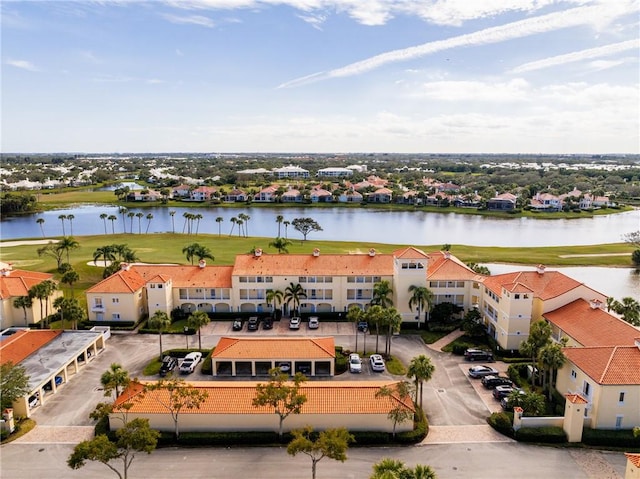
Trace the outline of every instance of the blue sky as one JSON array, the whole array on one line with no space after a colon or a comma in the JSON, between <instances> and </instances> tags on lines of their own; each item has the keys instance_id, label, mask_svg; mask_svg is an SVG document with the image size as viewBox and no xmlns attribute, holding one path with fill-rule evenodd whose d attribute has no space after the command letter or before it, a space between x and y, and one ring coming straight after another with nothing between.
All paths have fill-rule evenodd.
<instances>
[{"instance_id":1,"label":"blue sky","mask_svg":"<svg viewBox=\"0 0 640 479\"><path fill-rule=\"evenodd\" d=\"M639 2L634 0L292 0L68 1L4 1L0 4L2 36L2 152L257 152L544 153L640 153Z\"/></svg>"}]
</instances>

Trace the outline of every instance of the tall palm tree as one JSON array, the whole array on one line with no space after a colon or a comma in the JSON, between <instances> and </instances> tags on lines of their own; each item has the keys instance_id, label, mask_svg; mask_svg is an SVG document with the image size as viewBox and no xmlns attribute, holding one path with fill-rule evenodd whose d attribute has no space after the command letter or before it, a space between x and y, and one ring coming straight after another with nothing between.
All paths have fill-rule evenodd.
<instances>
[{"instance_id":1,"label":"tall palm tree","mask_svg":"<svg viewBox=\"0 0 640 479\"><path fill-rule=\"evenodd\" d=\"M145 215L141 212L139 212L134 215L138 218L139 232L140 235L141 233L141 220L144 216Z\"/></svg>"},{"instance_id":2,"label":"tall palm tree","mask_svg":"<svg viewBox=\"0 0 640 479\"><path fill-rule=\"evenodd\" d=\"M127 213L129 210L125 207L127 206L120 206L119 208L118 206L118 211L122 216L122 232L125 233L127 232L127 225L126 221Z\"/></svg>"},{"instance_id":3,"label":"tall palm tree","mask_svg":"<svg viewBox=\"0 0 640 479\"><path fill-rule=\"evenodd\" d=\"M63 236L66 236L65 226L64 222L67 218L67 216L63 214L58 215L58 219L60 219L62 224L62 228Z\"/></svg>"},{"instance_id":4,"label":"tall palm tree","mask_svg":"<svg viewBox=\"0 0 640 479\"><path fill-rule=\"evenodd\" d=\"M187 319L187 324L198 331L198 335L199 349L202 349L201 340L201 327L205 326L210 323L210 318L206 312L198 310L192 313Z\"/></svg>"},{"instance_id":5,"label":"tall palm tree","mask_svg":"<svg viewBox=\"0 0 640 479\"><path fill-rule=\"evenodd\" d=\"M355 352L358 352L358 329L357 325L362 320L364 312L361 308L356 306L351 306L348 311L346 317L349 322L355 323L356 327L355 328Z\"/></svg>"},{"instance_id":6,"label":"tall palm tree","mask_svg":"<svg viewBox=\"0 0 640 479\"><path fill-rule=\"evenodd\" d=\"M62 276L60 281L65 284L69 284L69 285L71 289L71 296L74 297L74 291L73 284L79 281L80 277L78 273L74 270L73 269L66 271Z\"/></svg>"},{"instance_id":7,"label":"tall palm tree","mask_svg":"<svg viewBox=\"0 0 640 479\"><path fill-rule=\"evenodd\" d=\"M391 354L391 340L394 333L399 332L401 327L402 319L398 311L393 307L383 309L383 322L387 329L386 333L385 350L385 355L390 356Z\"/></svg>"},{"instance_id":8,"label":"tall palm tree","mask_svg":"<svg viewBox=\"0 0 640 479\"><path fill-rule=\"evenodd\" d=\"M244 236L247 237L248 237L248 222L250 218L250 216L246 214L242 213L238 215L238 218L243 222L241 223L245 225L244 228Z\"/></svg>"},{"instance_id":9,"label":"tall palm tree","mask_svg":"<svg viewBox=\"0 0 640 479\"><path fill-rule=\"evenodd\" d=\"M160 351L159 358L161 362L163 357L162 338L162 333L170 327L171 321L169 317L165 311L158 310L149 318L148 323L149 328L158 330L159 336Z\"/></svg>"},{"instance_id":10,"label":"tall palm tree","mask_svg":"<svg viewBox=\"0 0 640 479\"><path fill-rule=\"evenodd\" d=\"M281 304L283 299L283 292L279 290L268 289L266 293L266 300L267 304L272 306L274 312L276 311L278 304Z\"/></svg>"},{"instance_id":11,"label":"tall palm tree","mask_svg":"<svg viewBox=\"0 0 640 479\"><path fill-rule=\"evenodd\" d=\"M239 237L243 235L243 227L244 221L241 219L237 219L238 231L238 235Z\"/></svg>"},{"instance_id":12,"label":"tall palm tree","mask_svg":"<svg viewBox=\"0 0 640 479\"><path fill-rule=\"evenodd\" d=\"M282 238L278 237L273 241L269 243L269 247L273 247L273 248L277 249L279 254L285 253L289 253L288 246L292 244L293 243L289 240Z\"/></svg>"},{"instance_id":13,"label":"tall palm tree","mask_svg":"<svg viewBox=\"0 0 640 479\"><path fill-rule=\"evenodd\" d=\"M546 387L548 391L548 400L552 402L553 383L554 385L553 377L555 372L566 363L566 358L562 350L564 344L556 343L549 343L540 350L538 354L538 361L541 367L541 369L545 371L543 384L544 384L543 388Z\"/></svg>"},{"instance_id":14,"label":"tall palm tree","mask_svg":"<svg viewBox=\"0 0 640 479\"><path fill-rule=\"evenodd\" d=\"M105 396L110 396L112 392L116 393L114 399L117 399L120 394L120 389L124 390L129 384L131 380L130 379L128 373L120 364L112 363L107 371L102 374L100 381L103 387Z\"/></svg>"},{"instance_id":15,"label":"tall palm tree","mask_svg":"<svg viewBox=\"0 0 640 479\"><path fill-rule=\"evenodd\" d=\"M27 309L32 307L33 303L31 296L27 295L28 296L20 296L16 297L13 301L13 307L18 308L22 308L24 316L24 324L26 328L28 326L27 313Z\"/></svg>"},{"instance_id":16,"label":"tall palm tree","mask_svg":"<svg viewBox=\"0 0 640 479\"><path fill-rule=\"evenodd\" d=\"M108 217L108 214L104 213L100 214L100 219L102 219L103 220L105 235L107 234L107 226L106 221Z\"/></svg>"},{"instance_id":17,"label":"tall palm tree","mask_svg":"<svg viewBox=\"0 0 640 479\"><path fill-rule=\"evenodd\" d=\"M115 261L116 257L113 246L111 245L107 245L105 246L99 247L94 251L93 256L93 261L95 265L98 259L103 258L104 262L104 266L106 269L108 261Z\"/></svg>"},{"instance_id":18,"label":"tall palm tree","mask_svg":"<svg viewBox=\"0 0 640 479\"><path fill-rule=\"evenodd\" d=\"M196 222L196 225L195 234L198 235L199 229L200 220L203 219L203 215L199 213L194 215L194 218Z\"/></svg>"},{"instance_id":19,"label":"tall palm tree","mask_svg":"<svg viewBox=\"0 0 640 479\"><path fill-rule=\"evenodd\" d=\"M283 223L285 227L285 238L289 239L288 238L288 226L292 223L289 221L284 221Z\"/></svg>"},{"instance_id":20,"label":"tall palm tree","mask_svg":"<svg viewBox=\"0 0 640 479\"><path fill-rule=\"evenodd\" d=\"M422 409L423 399L423 384L431 379L435 370L435 367L427 356L423 355L418 356L413 358L410 363L407 372L407 378L413 378L415 383L415 403L418 404L418 389L420 400L419 404Z\"/></svg>"},{"instance_id":21,"label":"tall palm tree","mask_svg":"<svg viewBox=\"0 0 640 479\"><path fill-rule=\"evenodd\" d=\"M148 234L149 229L151 221L153 218L154 217L153 214L149 213L146 216L147 222L148 220L147 227L145 233L146 234Z\"/></svg>"},{"instance_id":22,"label":"tall palm tree","mask_svg":"<svg viewBox=\"0 0 640 479\"><path fill-rule=\"evenodd\" d=\"M175 224L174 219L176 212L177 211L172 210L168 212L171 218L172 226L172 233L175 234Z\"/></svg>"},{"instance_id":23,"label":"tall palm tree","mask_svg":"<svg viewBox=\"0 0 640 479\"><path fill-rule=\"evenodd\" d=\"M221 224L224 220L224 218L222 217L216 217L215 222L218 223L218 227L219 233L218 232L219 238L221 235Z\"/></svg>"},{"instance_id":24,"label":"tall palm tree","mask_svg":"<svg viewBox=\"0 0 640 479\"><path fill-rule=\"evenodd\" d=\"M43 218L38 218L36 221L36 222L40 227L43 239L45 236L44 230L43 227L44 222L45 224L45 219Z\"/></svg>"},{"instance_id":25,"label":"tall palm tree","mask_svg":"<svg viewBox=\"0 0 640 479\"><path fill-rule=\"evenodd\" d=\"M230 220L230 221L232 224L231 230L230 231L229 236L231 236L233 232L234 226L237 224L238 220L236 217L232 217Z\"/></svg>"},{"instance_id":26,"label":"tall palm tree","mask_svg":"<svg viewBox=\"0 0 640 479\"><path fill-rule=\"evenodd\" d=\"M278 225L278 232L277 237L280 237L281 235L281 225L284 220L284 218L282 215L278 215L277 214L275 222L276 221Z\"/></svg>"},{"instance_id":27,"label":"tall palm tree","mask_svg":"<svg viewBox=\"0 0 640 479\"><path fill-rule=\"evenodd\" d=\"M422 311L427 311L427 315L432 307L434 299L434 295L427 287L423 286L411 285L408 290L412 295L409 301L409 307L412 312L415 306L417 310L418 325L418 329L420 329L420 320ZM428 321L426 321L427 327L428 330Z\"/></svg>"},{"instance_id":28,"label":"tall palm tree","mask_svg":"<svg viewBox=\"0 0 640 479\"><path fill-rule=\"evenodd\" d=\"M130 218L130 233L133 234L133 220L135 216L136 215L132 212L128 212L127 215L128 218Z\"/></svg>"},{"instance_id":29,"label":"tall palm tree","mask_svg":"<svg viewBox=\"0 0 640 479\"><path fill-rule=\"evenodd\" d=\"M73 219L76 217L72 214L68 214L70 215L67 215L67 220L69 221L70 227L70 236L73 236Z\"/></svg>"},{"instance_id":30,"label":"tall palm tree","mask_svg":"<svg viewBox=\"0 0 640 479\"><path fill-rule=\"evenodd\" d=\"M110 221L111 221L112 230L112 234L115 234L115 222L117 219L117 217L116 216L112 214L113 215L109 215L107 219Z\"/></svg>"},{"instance_id":31,"label":"tall palm tree","mask_svg":"<svg viewBox=\"0 0 640 479\"><path fill-rule=\"evenodd\" d=\"M67 263L71 264L70 263L70 250L76 249L80 246L79 242L75 240L72 236L67 236L69 237L64 237L59 241L57 245L58 249L66 251Z\"/></svg>"},{"instance_id":32,"label":"tall palm tree","mask_svg":"<svg viewBox=\"0 0 640 479\"><path fill-rule=\"evenodd\" d=\"M186 231L189 235L191 229L187 230L187 226L190 220L190 218L189 220L191 214L188 212L183 212L183 217L185 220L183 227L182 233L184 234Z\"/></svg>"},{"instance_id":33,"label":"tall palm tree","mask_svg":"<svg viewBox=\"0 0 640 479\"><path fill-rule=\"evenodd\" d=\"M299 303L300 305L300 300L307 297L306 293L303 287L298 283L294 284L292 281L287 287L284 292L284 300L288 306L291 303L293 303L293 309L294 315L298 309Z\"/></svg>"}]
</instances>

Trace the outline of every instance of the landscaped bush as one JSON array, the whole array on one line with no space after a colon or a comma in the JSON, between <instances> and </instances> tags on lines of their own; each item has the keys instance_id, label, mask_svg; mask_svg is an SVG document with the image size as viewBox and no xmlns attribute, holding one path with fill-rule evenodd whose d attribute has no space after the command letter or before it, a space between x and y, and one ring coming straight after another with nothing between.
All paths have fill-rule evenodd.
<instances>
[{"instance_id":1,"label":"landscaped bush","mask_svg":"<svg viewBox=\"0 0 640 479\"><path fill-rule=\"evenodd\" d=\"M380 445L389 444L391 441L391 434L385 432L367 431L350 431L350 434L354 435L355 441L354 445L366 446L367 445Z\"/></svg>"},{"instance_id":2,"label":"landscaped bush","mask_svg":"<svg viewBox=\"0 0 640 479\"><path fill-rule=\"evenodd\" d=\"M514 437L513 424L513 413L505 412L497 412L491 414L487 419L488 424L493 428L502 434L510 437Z\"/></svg>"},{"instance_id":3,"label":"landscaped bush","mask_svg":"<svg viewBox=\"0 0 640 479\"><path fill-rule=\"evenodd\" d=\"M173 433L163 432L158 444L165 446L177 445L186 446L201 446L205 445L216 446L231 446L236 445L240 446L249 445L268 445L285 444L291 441L291 434L285 433L281 442L276 432L257 432L181 432L179 439L176 443Z\"/></svg>"},{"instance_id":4,"label":"landscaped bush","mask_svg":"<svg viewBox=\"0 0 640 479\"><path fill-rule=\"evenodd\" d=\"M583 431L582 440L583 444L601 447L616 447L625 448L626 450L633 449L640 449L640 437L634 437L633 430L629 429L619 430L614 430L592 429L585 428Z\"/></svg>"},{"instance_id":5,"label":"landscaped bush","mask_svg":"<svg viewBox=\"0 0 640 479\"><path fill-rule=\"evenodd\" d=\"M524 442L547 443L563 443L567 442L566 434L562 428L558 426L548 426L544 427L523 427L516 432L515 436L518 441Z\"/></svg>"},{"instance_id":6,"label":"landscaped bush","mask_svg":"<svg viewBox=\"0 0 640 479\"><path fill-rule=\"evenodd\" d=\"M412 431L402 432L396 435L396 441L401 444L414 444L423 440L428 435L428 422L426 416L420 407L418 407L414 419L414 426Z\"/></svg>"}]
</instances>

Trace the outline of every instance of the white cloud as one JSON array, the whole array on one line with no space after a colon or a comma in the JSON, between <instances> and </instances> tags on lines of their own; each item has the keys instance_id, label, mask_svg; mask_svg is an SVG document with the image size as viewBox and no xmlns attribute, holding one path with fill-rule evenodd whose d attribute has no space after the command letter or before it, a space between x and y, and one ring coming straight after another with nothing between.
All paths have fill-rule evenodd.
<instances>
[{"instance_id":1,"label":"white cloud","mask_svg":"<svg viewBox=\"0 0 640 479\"><path fill-rule=\"evenodd\" d=\"M491 44L571 27L587 25L596 25L601 26L605 18L609 21L621 16L636 12L636 2L619 1L613 4L609 4L575 8L518 21L443 40L436 41L404 49L395 50L374 56L336 69L299 78L281 84L278 88L293 87L325 79L358 75L381 67L391 63L411 60L442 51L454 48Z\"/></svg>"},{"instance_id":2,"label":"white cloud","mask_svg":"<svg viewBox=\"0 0 640 479\"><path fill-rule=\"evenodd\" d=\"M511 73L519 73L547 68L559 65L606 56L629 50L638 50L640 47L640 40L630 40L600 47L574 52L568 54L560 55L528 63L519 66L511 70ZM616 62L618 65L620 62Z\"/></svg>"},{"instance_id":3,"label":"white cloud","mask_svg":"<svg viewBox=\"0 0 640 479\"><path fill-rule=\"evenodd\" d=\"M8 59L5 63L8 65L18 68L34 72L36 72L40 71L32 62L25 60L20 60Z\"/></svg>"},{"instance_id":4,"label":"white cloud","mask_svg":"<svg viewBox=\"0 0 640 479\"><path fill-rule=\"evenodd\" d=\"M194 15L182 16L170 14L162 14L161 16L168 21L172 23L179 24L190 24L207 27L208 28L212 28L216 25L212 20L207 17L199 15Z\"/></svg>"},{"instance_id":5,"label":"white cloud","mask_svg":"<svg viewBox=\"0 0 640 479\"><path fill-rule=\"evenodd\" d=\"M463 101L467 102L471 101L498 102L502 103L526 100L530 90L530 85L524 79L515 79L505 82L457 81L437 81L426 83L421 85L412 92L411 97L430 100L454 102Z\"/></svg>"}]
</instances>

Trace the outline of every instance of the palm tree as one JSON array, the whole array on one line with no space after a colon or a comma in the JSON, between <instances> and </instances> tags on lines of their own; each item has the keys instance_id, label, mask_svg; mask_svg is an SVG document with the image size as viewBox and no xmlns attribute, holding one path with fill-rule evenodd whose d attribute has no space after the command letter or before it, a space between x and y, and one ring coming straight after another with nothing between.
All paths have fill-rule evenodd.
<instances>
[{"instance_id":1,"label":"palm tree","mask_svg":"<svg viewBox=\"0 0 640 479\"><path fill-rule=\"evenodd\" d=\"M117 217L116 216L112 214L113 215L109 215L107 219L110 221L111 221L112 227L112 234L115 234L115 228L114 223L117 219Z\"/></svg>"},{"instance_id":2,"label":"palm tree","mask_svg":"<svg viewBox=\"0 0 640 479\"><path fill-rule=\"evenodd\" d=\"M198 243L193 243L186 246L182 249L182 253L186 255L186 259L193 265L195 259L199 261L205 259L210 259L214 262L215 258L209 248Z\"/></svg>"},{"instance_id":3,"label":"palm tree","mask_svg":"<svg viewBox=\"0 0 640 479\"><path fill-rule=\"evenodd\" d=\"M51 280L46 280L33 286L29 290L29 296L32 298L37 298L40 303L40 307L41 319L46 326L48 326L46 319L49 314L48 310L49 306L49 297L57 288L56 284Z\"/></svg>"},{"instance_id":4,"label":"palm tree","mask_svg":"<svg viewBox=\"0 0 640 479\"><path fill-rule=\"evenodd\" d=\"M238 229L238 235L239 237L242 236L243 227L244 221L241 219L237 219Z\"/></svg>"},{"instance_id":5,"label":"palm tree","mask_svg":"<svg viewBox=\"0 0 640 479\"><path fill-rule=\"evenodd\" d=\"M186 230L189 235L190 232L190 227L188 231L187 228L187 226L190 220L189 221L189 217L192 215L188 212L184 212L183 215L183 219L184 217L185 221L183 225L183 228L182 233L184 234Z\"/></svg>"},{"instance_id":6,"label":"palm tree","mask_svg":"<svg viewBox=\"0 0 640 479\"><path fill-rule=\"evenodd\" d=\"M116 258L114 251L113 245L107 245L105 246L99 247L94 251L93 256L93 260L94 264L97 264L97 260L102 257L104 261L104 267L107 268L107 261L114 261Z\"/></svg>"},{"instance_id":7,"label":"palm tree","mask_svg":"<svg viewBox=\"0 0 640 479\"><path fill-rule=\"evenodd\" d=\"M427 311L427 314L431 310L434 299L434 295L427 287L421 286L411 285L408 290L412 295L409 301L409 307L412 311L415 305L417 310L418 328L420 330L420 320L422 311ZM428 319L426 322L428 331Z\"/></svg>"},{"instance_id":8,"label":"palm tree","mask_svg":"<svg viewBox=\"0 0 640 479\"><path fill-rule=\"evenodd\" d=\"M274 313L278 305L282 303L283 297L283 292L279 290L268 289L266 293L266 301L268 305L272 305Z\"/></svg>"},{"instance_id":9,"label":"palm tree","mask_svg":"<svg viewBox=\"0 0 640 479\"><path fill-rule=\"evenodd\" d=\"M172 233L175 234L175 224L174 219L176 212L177 211L172 210L168 212L171 218L172 226Z\"/></svg>"},{"instance_id":10,"label":"palm tree","mask_svg":"<svg viewBox=\"0 0 640 479\"><path fill-rule=\"evenodd\" d=\"M288 226L291 224L290 221L284 221L283 223L285 227L285 238L288 238Z\"/></svg>"},{"instance_id":11,"label":"palm tree","mask_svg":"<svg viewBox=\"0 0 640 479\"><path fill-rule=\"evenodd\" d=\"M71 289L71 294L73 298L74 296L74 291L73 284L79 281L80 277L78 273L74 270L72 269L67 271L63 274L61 278L61 282L65 284L69 284L69 285Z\"/></svg>"},{"instance_id":12,"label":"palm tree","mask_svg":"<svg viewBox=\"0 0 640 479\"><path fill-rule=\"evenodd\" d=\"M393 292L391 288L390 282L387 280L382 280L382 281L375 283L373 287L373 297L370 303L372 305L378 305L384 308L391 306L393 303L389 297Z\"/></svg>"},{"instance_id":13,"label":"palm tree","mask_svg":"<svg viewBox=\"0 0 640 479\"><path fill-rule=\"evenodd\" d=\"M153 214L149 213L146 216L147 222L148 220L147 227L145 233L146 234L148 234L148 232L150 225L151 221L153 218L154 217Z\"/></svg>"},{"instance_id":14,"label":"palm tree","mask_svg":"<svg viewBox=\"0 0 640 479\"><path fill-rule=\"evenodd\" d=\"M279 254L285 253L289 253L288 246L292 244L293 243L289 240L282 238L278 237L273 241L269 243L269 247L273 247L273 248L277 249Z\"/></svg>"},{"instance_id":15,"label":"palm tree","mask_svg":"<svg viewBox=\"0 0 640 479\"><path fill-rule=\"evenodd\" d=\"M200 220L203 219L203 215L199 213L194 215L194 219L196 220L196 229L195 233L197 236L199 229Z\"/></svg>"},{"instance_id":16,"label":"palm tree","mask_svg":"<svg viewBox=\"0 0 640 479\"><path fill-rule=\"evenodd\" d=\"M553 382L554 384L553 378L555 371L562 367L566 361L566 358L562 350L564 344L556 343L550 343L543 347L538 354L538 361L541 367L545 371L543 387L548 387L548 400L552 402Z\"/></svg>"},{"instance_id":17,"label":"palm tree","mask_svg":"<svg viewBox=\"0 0 640 479\"><path fill-rule=\"evenodd\" d=\"M244 234L245 237L248 237L248 222L250 218L250 216L246 214L242 213L238 215L238 217L242 222L245 225Z\"/></svg>"},{"instance_id":18,"label":"palm tree","mask_svg":"<svg viewBox=\"0 0 640 479\"><path fill-rule=\"evenodd\" d=\"M292 281L285 290L284 295L284 300L286 303L288 305L293 302L293 309L294 315L297 310L300 303L300 299L307 297L306 293L303 288L299 283L294 284Z\"/></svg>"},{"instance_id":19,"label":"palm tree","mask_svg":"<svg viewBox=\"0 0 640 479\"><path fill-rule=\"evenodd\" d=\"M66 236L66 234L64 222L67 218L67 216L63 214L59 215L58 218L59 220L60 218L62 225L63 236Z\"/></svg>"},{"instance_id":20,"label":"palm tree","mask_svg":"<svg viewBox=\"0 0 640 479\"><path fill-rule=\"evenodd\" d=\"M119 214L123 215L122 216L123 226L123 232L126 233L126 224L125 220L127 215L128 210L126 207L122 206L121 205L118 209Z\"/></svg>"},{"instance_id":21,"label":"palm tree","mask_svg":"<svg viewBox=\"0 0 640 479\"><path fill-rule=\"evenodd\" d=\"M284 220L284 217L281 215L277 215L275 220L278 224L278 232L277 237L280 237L281 235L281 225Z\"/></svg>"},{"instance_id":22,"label":"palm tree","mask_svg":"<svg viewBox=\"0 0 640 479\"><path fill-rule=\"evenodd\" d=\"M407 375L408 378L413 378L415 383L415 403L418 404L418 391L419 389L420 402L420 406L422 409L423 399L423 384L431 379L435 370L435 366L431 362L430 358L424 355L420 355L413 358L410 363L408 368Z\"/></svg>"},{"instance_id":23,"label":"palm tree","mask_svg":"<svg viewBox=\"0 0 640 479\"><path fill-rule=\"evenodd\" d=\"M136 215L132 212L128 212L127 215L128 218L130 218L130 233L133 234L133 220L135 216Z\"/></svg>"},{"instance_id":24,"label":"palm tree","mask_svg":"<svg viewBox=\"0 0 640 479\"><path fill-rule=\"evenodd\" d=\"M191 327L197 329L198 335L199 349L202 349L201 340L201 327L205 326L210 323L210 318L206 312L198 310L192 313L187 319L187 324Z\"/></svg>"},{"instance_id":25,"label":"palm tree","mask_svg":"<svg viewBox=\"0 0 640 479\"><path fill-rule=\"evenodd\" d=\"M358 350L358 329L357 325L362 320L364 312L361 308L356 306L351 306L348 311L346 317L349 322L355 323L356 327L355 330L355 352L359 351Z\"/></svg>"},{"instance_id":26,"label":"palm tree","mask_svg":"<svg viewBox=\"0 0 640 479\"><path fill-rule=\"evenodd\" d=\"M68 216L67 214L67 220L69 221L70 227L70 236L73 236L73 226L72 222L75 217L73 214L69 214Z\"/></svg>"},{"instance_id":27,"label":"palm tree","mask_svg":"<svg viewBox=\"0 0 640 479\"><path fill-rule=\"evenodd\" d=\"M107 234L107 228L106 221L108 217L109 216L105 213L101 213L103 214L100 214L100 219L102 219L103 220L105 235Z\"/></svg>"},{"instance_id":28,"label":"palm tree","mask_svg":"<svg viewBox=\"0 0 640 479\"><path fill-rule=\"evenodd\" d=\"M162 333L170 327L171 321L169 317L165 311L158 310L148 319L148 327L152 329L156 329L158 331L159 335L160 353L159 358L161 362L163 357L162 338Z\"/></svg>"},{"instance_id":29,"label":"palm tree","mask_svg":"<svg viewBox=\"0 0 640 479\"><path fill-rule=\"evenodd\" d=\"M385 355L390 356L391 354L391 341L393 333L399 332L401 327L402 319L396 308L392 307L383 309L382 319L383 323L387 328L385 346Z\"/></svg>"},{"instance_id":30,"label":"palm tree","mask_svg":"<svg viewBox=\"0 0 640 479\"><path fill-rule=\"evenodd\" d=\"M67 237L63 237L57 245L57 248L66 252L67 261L70 265L70 250L76 249L80 246L78 242L71 236Z\"/></svg>"},{"instance_id":31,"label":"palm tree","mask_svg":"<svg viewBox=\"0 0 640 479\"><path fill-rule=\"evenodd\" d=\"M238 220L236 217L232 217L230 220L230 221L232 224L231 230L230 231L229 236L231 236L233 232L234 226L237 224Z\"/></svg>"},{"instance_id":32,"label":"palm tree","mask_svg":"<svg viewBox=\"0 0 640 479\"><path fill-rule=\"evenodd\" d=\"M112 363L107 371L102 374L100 381L103 387L105 396L109 396L112 392L116 393L114 399L117 399L120 394L120 387L123 391L129 385L130 381L128 373L120 364Z\"/></svg>"},{"instance_id":33,"label":"palm tree","mask_svg":"<svg viewBox=\"0 0 640 479\"><path fill-rule=\"evenodd\" d=\"M33 304L32 297L27 295L28 296L22 296L16 297L13 301L13 306L16 308L22 308L24 315L24 324L26 328L28 326L27 313L27 309L32 307Z\"/></svg>"},{"instance_id":34,"label":"palm tree","mask_svg":"<svg viewBox=\"0 0 640 479\"><path fill-rule=\"evenodd\" d=\"M223 217L216 217L215 222L218 223L219 234L219 238L221 235L221 224L224 220Z\"/></svg>"},{"instance_id":35,"label":"palm tree","mask_svg":"<svg viewBox=\"0 0 640 479\"><path fill-rule=\"evenodd\" d=\"M43 218L38 218L36 221L36 223L40 226L43 239L45 236L45 235L43 227L44 222L45 224L45 219Z\"/></svg>"},{"instance_id":36,"label":"palm tree","mask_svg":"<svg viewBox=\"0 0 640 479\"><path fill-rule=\"evenodd\" d=\"M138 218L139 232L140 235L141 233L141 220L144 216L145 215L141 212L139 212L134 215Z\"/></svg>"},{"instance_id":37,"label":"palm tree","mask_svg":"<svg viewBox=\"0 0 640 479\"><path fill-rule=\"evenodd\" d=\"M376 335L376 354L379 350L379 330L380 326L383 322L383 317L384 309L379 305L373 305L368 308L365 312L365 317L368 323L375 325Z\"/></svg>"}]
</instances>

